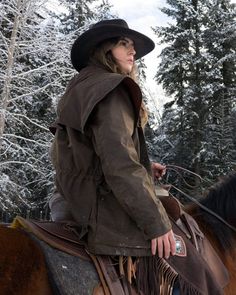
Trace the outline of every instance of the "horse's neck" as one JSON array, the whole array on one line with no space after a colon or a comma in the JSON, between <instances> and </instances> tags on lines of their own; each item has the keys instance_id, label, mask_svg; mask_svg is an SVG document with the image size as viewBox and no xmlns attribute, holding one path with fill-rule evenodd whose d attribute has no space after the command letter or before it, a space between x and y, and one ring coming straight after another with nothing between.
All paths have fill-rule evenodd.
<instances>
[{"instance_id":1,"label":"horse's neck","mask_svg":"<svg viewBox=\"0 0 236 295\"><path fill-rule=\"evenodd\" d=\"M219 241L219 236L218 238L214 230L211 226L211 224L206 223L203 212L199 213L198 207L194 205L190 205L185 208L185 211L193 217L197 223L200 229L211 244L225 265L226 264L230 263L231 265L232 261L230 261L236 257L236 251L234 250L233 249L234 253L233 256L230 250L227 256L225 252L225 251Z\"/></svg>"}]
</instances>

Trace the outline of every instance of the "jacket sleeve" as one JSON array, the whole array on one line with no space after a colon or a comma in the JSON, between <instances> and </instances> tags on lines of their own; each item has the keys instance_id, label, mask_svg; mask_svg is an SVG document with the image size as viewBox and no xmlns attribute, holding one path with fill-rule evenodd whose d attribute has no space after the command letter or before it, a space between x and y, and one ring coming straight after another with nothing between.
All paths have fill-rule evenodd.
<instances>
[{"instance_id":1,"label":"jacket sleeve","mask_svg":"<svg viewBox=\"0 0 236 295\"><path fill-rule=\"evenodd\" d=\"M135 221L137 225L144 233L148 240L162 235L171 229L170 221L159 199L156 197L152 180L147 171L140 163L138 154L135 148L132 136L134 131L134 109L131 100L125 90L120 86L114 90L96 106L93 123L91 125L95 150L100 159L104 175L107 183L120 204L131 218Z\"/></svg>"}]
</instances>

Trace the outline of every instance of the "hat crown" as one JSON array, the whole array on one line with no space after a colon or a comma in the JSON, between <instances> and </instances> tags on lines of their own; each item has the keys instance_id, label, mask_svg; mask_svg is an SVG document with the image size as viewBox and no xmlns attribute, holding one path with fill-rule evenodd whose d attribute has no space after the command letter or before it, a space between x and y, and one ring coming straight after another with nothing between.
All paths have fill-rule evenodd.
<instances>
[{"instance_id":1,"label":"hat crown","mask_svg":"<svg viewBox=\"0 0 236 295\"><path fill-rule=\"evenodd\" d=\"M128 29L129 28L127 23L122 19L111 19L109 20L103 20L96 23L91 26L91 30L93 28L104 27L108 26L108 27L112 26L116 26Z\"/></svg>"}]
</instances>

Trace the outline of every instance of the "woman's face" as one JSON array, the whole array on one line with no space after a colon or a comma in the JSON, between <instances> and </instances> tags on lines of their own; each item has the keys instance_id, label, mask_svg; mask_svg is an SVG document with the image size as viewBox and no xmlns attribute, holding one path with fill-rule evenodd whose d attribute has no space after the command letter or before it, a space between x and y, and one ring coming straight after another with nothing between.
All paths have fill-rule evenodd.
<instances>
[{"instance_id":1,"label":"woman's face","mask_svg":"<svg viewBox=\"0 0 236 295\"><path fill-rule=\"evenodd\" d=\"M116 61L117 64L122 72L122 73L127 74L128 74L131 72L134 65L134 57L136 53L134 48L134 44L132 40L128 38L124 37L125 38L121 38L118 42L111 50L113 56Z\"/></svg>"}]
</instances>

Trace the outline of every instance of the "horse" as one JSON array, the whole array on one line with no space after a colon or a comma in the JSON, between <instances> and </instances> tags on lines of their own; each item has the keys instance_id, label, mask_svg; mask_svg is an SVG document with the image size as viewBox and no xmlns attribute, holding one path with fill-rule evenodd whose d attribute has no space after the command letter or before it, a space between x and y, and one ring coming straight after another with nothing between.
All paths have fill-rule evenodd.
<instances>
[{"instance_id":1,"label":"horse","mask_svg":"<svg viewBox=\"0 0 236 295\"><path fill-rule=\"evenodd\" d=\"M80 294L85 295L100 294L104 294L97 274L96 269L92 263L88 267L84 265L84 261L77 256L76 267L83 266L79 269L72 271L79 274L75 282L84 287L81 292L73 293L69 291L65 293L56 292L53 282L52 275L48 271L48 266L41 248L38 242L30 235L24 231L10 228L4 225L0 225L0 295L12 294L17 295L46 295L65 294L69 295ZM185 205L184 210L194 218L202 232L206 236L228 270L229 276L229 282L224 291L224 295L234 295L236 288L236 209L236 174L232 174L222 179L210 188L202 199L198 202ZM53 251L58 251L48 246Z\"/></svg>"},{"instance_id":2,"label":"horse","mask_svg":"<svg viewBox=\"0 0 236 295\"><path fill-rule=\"evenodd\" d=\"M224 289L224 295L232 295L236 294L236 220L236 174L232 172L229 176L223 177L205 193L206 195L201 200L199 204L192 204L185 206L185 211L193 217L202 231L209 241L228 270L229 276L229 283Z\"/></svg>"}]
</instances>

